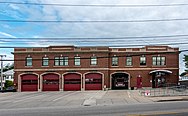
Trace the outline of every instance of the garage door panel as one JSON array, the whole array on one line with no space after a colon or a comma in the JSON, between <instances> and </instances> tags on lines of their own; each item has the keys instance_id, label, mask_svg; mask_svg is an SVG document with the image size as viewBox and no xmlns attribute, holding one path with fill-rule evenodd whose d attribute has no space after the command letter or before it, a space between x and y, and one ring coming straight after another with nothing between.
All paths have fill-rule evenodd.
<instances>
[{"instance_id":1,"label":"garage door panel","mask_svg":"<svg viewBox=\"0 0 188 116\"><path fill-rule=\"evenodd\" d=\"M89 73L91 74L87 74L85 77L85 90L102 90L102 75L98 73Z\"/></svg>"},{"instance_id":2,"label":"garage door panel","mask_svg":"<svg viewBox=\"0 0 188 116\"><path fill-rule=\"evenodd\" d=\"M64 91L80 91L81 89L81 76L79 74L75 74L72 73L64 75Z\"/></svg>"},{"instance_id":3,"label":"garage door panel","mask_svg":"<svg viewBox=\"0 0 188 116\"><path fill-rule=\"evenodd\" d=\"M59 75L55 74L45 74L47 75L43 75L43 87L42 91L59 91Z\"/></svg>"},{"instance_id":4,"label":"garage door panel","mask_svg":"<svg viewBox=\"0 0 188 116\"><path fill-rule=\"evenodd\" d=\"M37 75L27 74L29 75L25 75L21 76L21 91L38 91L38 76Z\"/></svg>"},{"instance_id":5,"label":"garage door panel","mask_svg":"<svg viewBox=\"0 0 188 116\"><path fill-rule=\"evenodd\" d=\"M65 84L64 86L64 90L67 91L80 91L81 89L81 84Z\"/></svg>"},{"instance_id":6,"label":"garage door panel","mask_svg":"<svg viewBox=\"0 0 188 116\"><path fill-rule=\"evenodd\" d=\"M102 84L86 84L85 86L85 90L101 90L102 88Z\"/></svg>"},{"instance_id":7,"label":"garage door panel","mask_svg":"<svg viewBox=\"0 0 188 116\"><path fill-rule=\"evenodd\" d=\"M37 86L39 85L22 85L22 91L38 91L38 87Z\"/></svg>"}]
</instances>

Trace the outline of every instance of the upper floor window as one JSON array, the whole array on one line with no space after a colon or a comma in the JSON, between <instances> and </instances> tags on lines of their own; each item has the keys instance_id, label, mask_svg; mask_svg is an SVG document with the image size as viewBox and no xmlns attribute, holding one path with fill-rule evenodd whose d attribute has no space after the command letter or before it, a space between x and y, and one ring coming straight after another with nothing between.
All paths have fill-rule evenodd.
<instances>
[{"instance_id":1,"label":"upper floor window","mask_svg":"<svg viewBox=\"0 0 188 116\"><path fill-rule=\"evenodd\" d=\"M76 56L74 59L74 62L75 66L80 66L80 57Z\"/></svg>"},{"instance_id":2,"label":"upper floor window","mask_svg":"<svg viewBox=\"0 0 188 116\"><path fill-rule=\"evenodd\" d=\"M164 65L166 65L166 58L163 56L153 56L152 59L153 65L159 66Z\"/></svg>"},{"instance_id":3,"label":"upper floor window","mask_svg":"<svg viewBox=\"0 0 188 116\"><path fill-rule=\"evenodd\" d=\"M118 66L118 57L117 56L113 56L112 59L112 66Z\"/></svg>"},{"instance_id":4,"label":"upper floor window","mask_svg":"<svg viewBox=\"0 0 188 116\"><path fill-rule=\"evenodd\" d=\"M146 65L146 58L143 54L140 58L140 65Z\"/></svg>"},{"instance_id":5,"label":"upper floor window","mask_svg":"<svg viewBox=\"0 0 188 116\"><path fill-rule=\"evenodd\" d=\"M128 56L130 57L126 57L126 66L132 66L132 57Z\"/></svg>"},{"instance_id":6,"label":"upper floor window","mask_svg":"<svg viewBox=\"0 0 188 116\"><path fill-rule=\"evenodd\" d=\"M91 59L91 65L97 65L97 57L96 56L92 56Z\"/></svg>"},{"instance_id":7,"label":"upper floor window","mask_svg":"<svg viewBox=\"0 0 188 116\"><path fill-rule=\"evenodd\" d=\"M32 57L26 57L26 66L32 66Z\"/></svg>"},{"instance_id":8,"label":"upper floor window","mask_svg":"<svg viewBox=\"0 0 188 116\"><path fill-rule=\"evenodd\" d=\"M49 58L47 57L43 57L42 60L42 66L48 66L49 64Z\"/></svg>"},{"instance_id":9,"label":"upper floor window","mask_svg":"<svg viewBox=\"0 0 188 116\"><path fill-rule=\"evenodd\" d=\"M67 66L68 64L68 57L55 57L55 64L54 62L55 66Z\"/></svg>"},{"instance_id":10,"label":"upper floor window","mask_svg":"<svg viewBox=\"0 0 188 116\"><path fill-rule=\"evenodd\" d=\"M68 66L68 57L60 57L60 66Z\"/></svg>"}]
</instances>

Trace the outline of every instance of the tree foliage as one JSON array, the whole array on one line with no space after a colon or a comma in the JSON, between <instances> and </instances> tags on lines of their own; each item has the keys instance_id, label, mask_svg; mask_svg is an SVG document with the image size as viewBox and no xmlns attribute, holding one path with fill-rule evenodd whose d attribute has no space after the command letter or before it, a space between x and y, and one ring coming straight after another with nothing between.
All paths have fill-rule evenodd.
<instances>
[{"instance_id":1,"label":"tree foliage","mask_svg":"<svg viewBox=\"0 0 188 116\"><path fill-rule=\"evenodd\" d=\"M183 59L185 63L185 67L188 68L188 55L184 55L184 59Z\"/></svg>"},{"instance_id":2,"label":"tree foliage","mask_svg":"<svg viewBox=\"0 0 188 116\"><path fill-rule=\"evenodd\" d=\"M14 69L14 63L10 64L8 64L3 68L3 72L5 72L9 70Z\"/></svg>"},{"instance_id":3,"label":"tree foliage","mask_svg":"<svg viewBox=\"0 0 188 116\"><path fill-rule=\"evenodd\" d=\"M187 74L188 72L188 55L184 55L183 61L185 62L185 69L186 67L185 72L184 72L179 76L183 76Z\"/></svg>"},{"instance_id":4,"label":"tree foliage","mask_svg":"<svg viewBox=\"0 0 188 116\"><path fill-rule=\"evenodd\" d=\"M14 81L6 80L5 84L5 88L12 87L14 85L13 82Z\"/></svg>"}]
</instances>

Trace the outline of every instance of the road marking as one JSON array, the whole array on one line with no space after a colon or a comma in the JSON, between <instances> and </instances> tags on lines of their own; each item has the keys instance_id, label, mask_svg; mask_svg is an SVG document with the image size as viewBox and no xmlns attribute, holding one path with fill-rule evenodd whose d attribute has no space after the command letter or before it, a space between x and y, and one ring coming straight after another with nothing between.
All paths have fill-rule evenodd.
<instances>
[{"instance_id":1,"label":"road marking","mask_svg":"<svg viewBox=\"0 0 188 116\"><path fill-rule=\"evenodd\" d=\"M127 91L129 99L130 97L131 99L130 93L131 92Z\"/></svg>"},{"instance_id":2,"label":"road marking","mask_svg":"<svg viewBox=\"0 0 188 116\"><path fill-rule=\"evenodd\" d=\"M44 94L39 93L41 94L33 96L25 97L26 98L19 100L11 102L13 103L17 103L18 102L27 100L31 98L42 96Z\"/></svg>"},{"instance_id":3,"label":"road marking","mask_svg":"<svg viewBox=\"0 0 188 116\"><path fill-rule=\"evenodd\" d=\"M69 96L77 93L79 91L74 92L69 94L67 94L65 95L57 98L51 101L56 101Z\"/></svg>"}]
</instances>

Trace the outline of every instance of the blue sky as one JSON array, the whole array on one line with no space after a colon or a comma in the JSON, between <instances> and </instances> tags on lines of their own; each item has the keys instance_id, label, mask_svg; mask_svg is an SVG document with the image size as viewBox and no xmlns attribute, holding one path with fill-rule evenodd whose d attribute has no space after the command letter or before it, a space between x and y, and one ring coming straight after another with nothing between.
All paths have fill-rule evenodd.
<instances>
[{"instance_id":1,"label":"blue sky","mask_svg":"<svg viewBox=\"0 0 188 116\"><path fill-rule=\"evenodd\" d=\"M169 22L157 22L123 23L28 23L0 22L0 42L0 46L13 46L17 47L26 46L38 46L61 45L92 46L96 45L99 46L103 45L108 46L112 46L132 44L141 44L146 45L162 43L166 44L170 43L181 42L188 42L188 39L185 37L171 38L148 38L126 39L85 39L88 38L122 37L149 36L172 35L184 35L188 34L188 21L171 21ZM188 18L188 6L155 7L118 7L114 8L106 7L71 7L53 6L37 5L5 4L0 4L0 19L11 20L57 20L61 21L72 20L78 20L82 21L87 20L138 20L161 19L184 18ZM124 5L161 4L182 4L188 2L185 0L118 0L60 0L15 0L1 0L0 2L30 2L34 3L57 4L109 4L119 5L126 4ZM14 49L0 49L1 54L6 54L8 58L12 59L13 57L10 52ZM183 52L180 56L180 72L184 71L184 64L182 60ZM61 42L55 40L50 42L49 39L38 39L41 38L50 38L57 37L65 38L60 40ZM187 49L187 45L175 45L171 47L178 47L182 50ZM65 39L67 37L78 37L84 39ZM21 40L16 38L23 38L35 38L33 39L27 39ZM2 39L7 37L11 39Z\"/></svg>"}]
</instances>

